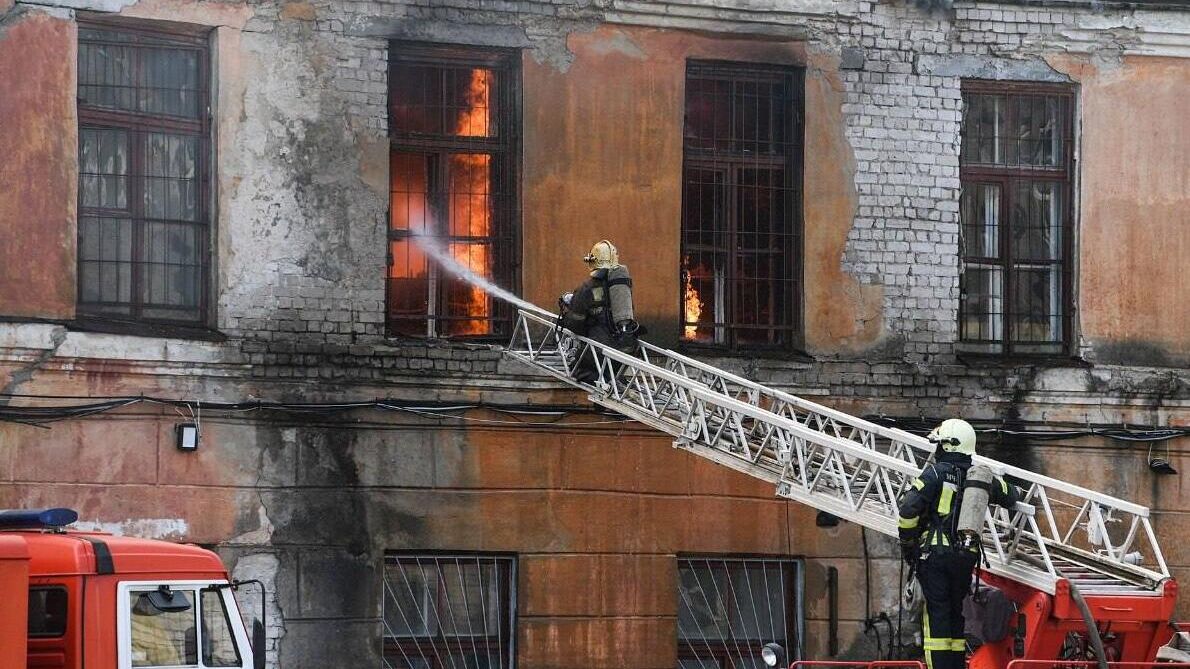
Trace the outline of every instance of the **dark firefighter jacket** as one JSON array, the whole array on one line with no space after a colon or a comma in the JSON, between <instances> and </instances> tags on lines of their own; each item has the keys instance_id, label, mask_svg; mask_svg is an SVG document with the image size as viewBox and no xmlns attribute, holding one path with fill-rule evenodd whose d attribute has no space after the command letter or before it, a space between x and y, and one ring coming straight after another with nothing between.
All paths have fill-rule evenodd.
<instances>
[{"instance_id":1,"label":"dark firefighter jacket","mask_svg":"<svg viewBox=\"0 0 1190 669\"><path fill-rule=\"evenodd\" d=\"M632 284L626 265L619 265L610 269L598 269L592 272L589 278L575 290L570 303L563 315L563 326L574 333L620 348L635 346L635 340L627 342L617 335L617 321L633 319L630 289ZM625 285L629 290L624 293L627 297L626 303L613 303L611 288Z\"/></svg>"},{"instance_id":2,"label":"dark firefighter jacket","mask_svg":"<svg viewBox=\"0 0 1190 669\"><path fill-rule=\"evenodd\" d=\"M902 544L919 544L924 551L936 546L950 546L957 543L956 526L961 504L963 484L968 470L972 463L969 455L942 452L935 463L927 465L919 477L914 480L912 486L902 497L899 504L898 532ZM1010 509L1020 498L1020 491L997 476L991 490L989 503Z\"/></svg>"}]
</instances>

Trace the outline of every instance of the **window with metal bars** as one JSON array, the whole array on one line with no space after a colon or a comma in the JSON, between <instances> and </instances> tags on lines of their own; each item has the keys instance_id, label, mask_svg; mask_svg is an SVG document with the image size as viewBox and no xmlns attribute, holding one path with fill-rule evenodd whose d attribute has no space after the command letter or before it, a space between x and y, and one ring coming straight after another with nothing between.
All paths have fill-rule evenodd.
<instances>
[{"instance_id":1,"label":"window with metal bars","mask_svg":"<svg viewBox=\"0 0 1190 669\"><path fill-rule=\"evenodd\" d=\"M678 669L759 669L765 666L760 653L765 644L776 642L783 646L792 660L799 656L798 632L802 614L798 583L800 578L798 562L790 559L756 558L685 557L678 560Z\"/></svg>"},{"instance_id":2,"label":"window with metal bars","mask_svg":"<svg viewBox=\"0 0 1190 669\"><path fill-rule=\"evenodd\" d=\"M515 658L516 562L514 557L486 554L410 554L387 556L383 575L384 668L396 669L500 669L513 667Z\"/></svg>"},{"instance_id":3,"label":"window with metal bars","mask_svg":"<svg viewBox=\"0 0 1190 669\"><path fill-rule=\"evenodd\" d=\"M210 255L209 185L208 40L203 31L163 27L161 23L113 24L83 20L79 25L77 97L79 122L78 255L78 314L110 320L151 321L197 325L207 320Z\"/></svg>"},{"instance_id":4,"label":"window with metal bars","mask_svg":"<svg viewBox=\"0 0 1190 669\"><path fill-rule=\"evenodd\" d=\"M692 62L687 66L682 207L681 276L682 338L685 342L725 348L795 348L801 342L801 211L803 78L801 69L725 63Z\"/></svg>"},{"instance_id":5,"label":"window with metal bars","mask_svg":"<svg viewBox=\"0 0 1190 669\"><path fill-rule=\"evenodd\" d=\"M435 337L482 337L508 334L512 311L485 291L450 273L434 256L441 255L500 285L515 290L519 263L515 244L516 178L520 118L517 100L519 64L516 51L437 49L395 43L390 50L389 91L390 115L390 212L387 287L387 323L390 334Z\"/></svg>"},{"instance_id":6,"label":"window with metal bars","mask_svg":"<svg viewBox=\"0 0 1190 669\"><path fill-rule=\"evenodd\" d=\"M960 317L960 346L963 351L996 354L1064 354L1070 350L1072 301L1072 183L1074 171L1074 90L1071 86L993 81L963 81L962 88L964 111L962 120L960 238L962 259Z\"/></svg>"}]
</instances>

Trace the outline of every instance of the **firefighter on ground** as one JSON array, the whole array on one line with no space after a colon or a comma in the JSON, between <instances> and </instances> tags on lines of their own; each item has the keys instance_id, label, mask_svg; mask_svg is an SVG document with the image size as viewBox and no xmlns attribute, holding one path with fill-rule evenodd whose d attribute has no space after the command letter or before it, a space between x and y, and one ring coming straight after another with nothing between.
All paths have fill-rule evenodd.
<instances>
[{"instance_id":1,"label":"firefighter on ground","mask_svg":"<svg viewBox=\"0 0 1190 669\"><path fill-rule=\"evenodd\" d=\"M614 347L619 350L631 354L636 352L641 331L634 317L632 295L632 281L627 266L619 263L617 248L606 239L595 244L583 259L589 269L589 278L571 293L566 293L559 300L562 311L562 326L571 332ZM583 351L575 366L575 379L589 383L597 378L594 359L589 352Z\"/></svg>"},{"instance_id":2,"label":"firefighter on ground","mask_svg":"<svg viewBox=\"0 0 1190 669\"><path fill-rule=\"evenodd\" d=\"M1020 498L1019 490L999 477L988 474L989 483L966 479L975 453L976 434L970 423L959 419L947 419L927 436L936 449L934 462L928 464L899 502L899 534L902 556L916 574L922 589L925 602L923 617L923 644L927 665L932 669L964 669L966 644L964 632L963 601L971 589L973 572L979 561L979 540L962 540L957 528L964 491L978 488L987 493L983 498L996 505L1010 509ZM978 512L980 527L984 513Z\"/></svg>"}]
</instances>

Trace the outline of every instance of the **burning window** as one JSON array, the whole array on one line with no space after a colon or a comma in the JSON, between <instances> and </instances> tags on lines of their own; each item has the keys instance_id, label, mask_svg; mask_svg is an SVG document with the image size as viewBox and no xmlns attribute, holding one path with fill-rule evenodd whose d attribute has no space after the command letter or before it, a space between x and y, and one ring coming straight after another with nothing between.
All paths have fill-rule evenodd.
<instances>
[{"instance_id":1,"label":"burning window","mask_svg":"<svg viewBox=\"0 0 1190 669\"><path fill-rule=\"evenodd\" d=\"M960 204L962 265L960 315L960 335L964 350L991 353L1059 354L1068 348L1069 332L1072 233L1071 210L1071 182L1073 151L1073 96L1069 86L964 81L961 165L962 194Z\"/></svg>"},{"instance_id":2,"label":"burning window","mask_svg":"<svg viewBox=\"0 0 1190 669\"><path fill-rule=\"evenodd\" d=\"M390 175L391 183L387 319L391 334L438 337L503 335L511 314L484 291L449 272L434 256L435 252L498 284L509 287L516 281L512 223L515 112L512 94L516 60L509 54L488 55L419 50L394 45L390 68Z\"/></svg>"},{"instance_id":3,"label":"burning window","mask_svg":"<svg viewBox=\"0 0 1190 669\"><path fill-rule=\"evenodd\" d=\"M797 345L800 331L800 234L801 78L799 70L727 64L696 63L688 66L684 144L682 244L682 337L687 342L728 347L789 347Z\"/></svg>"},{"instance_id":4,"label":"burning window","mask_svg":"<svg viewBox=\"0 0 1190 669\"><path fill-rule=\"evenodd\" d=\"M209 258L209 213L207 204L209 133L207 117L208 46L205 35L165 32L156 23L152 29L113 28L104 24L80 23L77 91L79 124L78 308L80 315L125 320L145 320L196 323L205 320Z\"/></svg>"}]
</instances>

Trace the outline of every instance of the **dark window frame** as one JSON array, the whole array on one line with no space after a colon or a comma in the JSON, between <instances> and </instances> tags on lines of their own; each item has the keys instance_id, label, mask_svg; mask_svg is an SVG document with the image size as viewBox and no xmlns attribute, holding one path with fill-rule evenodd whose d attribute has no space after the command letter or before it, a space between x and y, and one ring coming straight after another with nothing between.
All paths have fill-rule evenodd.
<instances>
[{"instance_id":1,"label":"dark window frame","mask_svg":"<svg viewBox=\"0 0 1190 669\"><path fill-rule=\"evenodd\" d=\"M727 150L692 146L688 112L683 128L682 211L678 297L680 342L683 349L735 353L794 352L804 349L804 160L805 68L801 66L691 59L687 61L685 79L687 90L686 105L690 104L689 92L692 80L724 80L732 83L782 81L786 87L784 102L788 103L783 153L766 155L739 149L746 144L780 143L772 127L767 142L759 138L748 139L736 134L736 110L729 101L727 112L730 127ZM784 302L782 322L770 325L746 325L738 316L732 289L724 288L724 322L703 326L713 330L711 342L686 338L685 331L697 324L686 321L685 301L689 272L684 265L690 251L723 254L727 257L724 284L742 281L739 237L745 234L738 218L742 190L749 187L741 183L740 174L749 168L784 167L784 181L778 187L785 214L784 231L770 225L769 235L783 237L781 251L787 260L785 276L768 278L767 283L776 301ZM692 171L724 173L725 200L717 214L725 220L724 242L706 247L688 244L687 236L692 204L686 194ZM745 330L762 332L771 337L785 335L779 343L741 342L740 335Z\"/></svg>"},{"instance_id":2,"label":"dark window frame","mask_svg":"<svg viewBox=\"0 0 1190 669\"><path fill-rule=\"evenodd\" d=\"M519 49L479 46L453 46L396 40L389 43L388 70L389 143L391 156L396 153L423 153L432 155L437 184L447 183L448 156L455 154L486 154L491 156L491 231L485 238L491 240L493 277L495 283L519 295L521 288L521 203L522 87L521 54ZM397 130L393 117L393 70L402 65L446 68L483 68L492 70L497 76L493 94L499 98L492 119L496 136L472 137ZM392 241L412 238L411 231L393 229L391 201L387 224L385 332L388 336L440 339L455 341L502 341L511 334L515 313L513 307L498 299L489 297L491 332L484 334L447 334L442 322L482 320L445 316L448 276L439 270L427 269L428 281L436 282L436 300L418 320L425 321L426 333L416 335L398 332L394 320L414 321L414 317L395 319L392 314L393 289L389 282L388 270L393 264ZM446 201L450 193L427 183L427 204L441 212L448 208ZM439 241L452 239L447 230L433 236ZM449 224L443 216L442 225Z\"/></svg>"},{"instance_id":3,"label":"dark window frame","mask_svg":"<svg viewBox=\"0 0 1190 669\"><path fill-rule=\"evenodd\" d=\"M427 660L430 669L454 669L449 659L448 650L454 649L460 652L483 650L499 661L493 668L510 669L516 666L518 558L515 554L496 552L393 551L386 553L382 569L382 621L390 599L387 572L391 565L413 565L421 569L431 565L437 568L440 561L463 561L468 567L473 560L479 566L495 566L497 595L499 599L498 633L481 638L474 636L448 636L443 633L440 618L437 634L404 637L390 636L387 631L382 632L382 655L395 666L404 666L406 658ZM438 597L442 605L436 603L437 611L445 611L454 616L453 607L458 606L448 595ZM445 592L443 571L438 569L439 592ZM404 580L391 586L400 587ZM487 603L482 601L480 607L486 607Z\"/></svg>"},{"instance_id":4,"label":"dark window frame","mask_svg":"<svg viewBox=\"0 0 1190 669\"><path fill-rule=\"evenodd\" d=\"M82 187L77 194L77 220L85 216L122 216L132 220L130 302L84 302L82 298L83 262L80 248L76 260L76 318L72 324L85 329L143 334L162 335L209 338L214 319L212 298L214 277L213 257L215 226L212 198L213 160L213 121L211 113L212 68L210 38L213 30L209 27L150 20L115 18L81 11L77 23L80 33L79 43L108 43L101 39L81 37L82 30L97 30L118 33L131 40L109 42L124 46L181 49L195 51L197 67L197 119L87 105L80 96L76 105L80 139L84 129L119 130L129 133L127 209L84 208ZM145 311L142 249L146 224L158 219L146 219L144 209L144 175L139 167L142 162L144 135L153 132L165 132L195 136L195 220L183 222L196 227L198 277L196 283L198 298L194 318L145 317ZM130 313L122 314L103 310L104 306L128 307Z\"/></svg>"},{"instance_id":5,"label":"dark window frame","mask_svg":"<svg viewBox=\"0 0 1190 669\"><path fill-rule=\"evenodd\" d=\"M965 225L961 219L959 229L960 288L958 346L960 353L997 359L1023 358L1027 359L1062 358L1072 355L1075 340L1075 244L1077 204L1074 199L1077 174L1076 146L1077 140L1077 86L1070 84L972 79L963 79L961 86L965 110L969 95L992 95L1005 97L1006 127L1012 127L1016 109L1010 101L1023 96L1054 98L1062 108L1061 165L1050 166L1010 164L968 163L960 150L960 182L964 189L969 185L991 185L1000 189L998 203L1000 218L997 233L997 257L967 255L964 242ZM1016 299L1013 272L1015 257L1013 253L1015 194L1015 186L1025 182L1048 182L1056 185L1064 203L1059 231L1062 237L1060 248L1061 258L1055 261L1032 260L1034 264L1057 265L1061 274L1061 296L1060 300L1062 337L1059 341L1015 341L1014 336L1014 320L1021 315L1013 311ZM1001 338L974 338L965 336L964 329L968 316L985 312L967 312L967 264L994 266L1001 272L1002 287L1000 320ZM966 144L969 130L964 121L961 133L962 146Z\"/></svg>"},{"instance_id":6,"label":"dark window frame","mask_svg":"<svg viewBox=\"0 0 1190 669\"><path fill-rule=\"evenodd\" d=\"M676 626L677 642L677 657L680 663L682 659L698 660L713 657L724 667L733 667L743 651L755 654L747 656L758 658L760 650L766 643L777 641L786 649L787 663L798 659L802 644L800 638L805 615L801 584L804 577L804 560L796 557L752 555L677 555L678 593L679 620L683 606L690 606L683 601L685 596L681 589L681 574L684 567L691 565L709 570L722 565L731 573L730 565L745 565L759 562L764 570L765 564L776 563L789 583L781 602L785 605L783 639L764 639L736 637L732 635L731 616L728 614L728 636L720 641L703 638L683 637L680 624ZM748 600L743 596L733 591L717 595L725 595L732 600ZM700 587L704 590L702 577L697 576Z\"/></svg>"}]
</instances>

